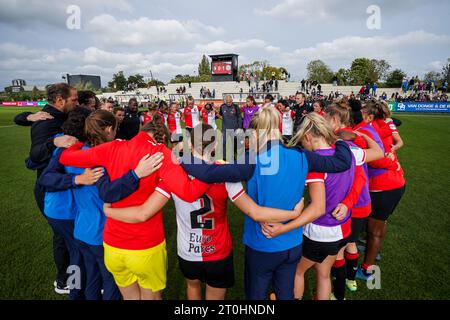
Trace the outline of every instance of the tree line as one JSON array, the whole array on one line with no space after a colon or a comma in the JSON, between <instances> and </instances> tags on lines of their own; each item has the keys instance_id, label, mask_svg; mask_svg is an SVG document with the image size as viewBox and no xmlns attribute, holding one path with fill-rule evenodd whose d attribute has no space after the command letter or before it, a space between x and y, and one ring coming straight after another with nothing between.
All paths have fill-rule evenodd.
<instances>
[{"instance_id":1,"label":"tree line","mask_svg":"<svg viewBox=\"0 0 450 320\"><path fill-rule=\"evenodd\" d=\"M357 58L353 60L349 69L341 68L335 72L325 63L321 60L314 60L308 63L307 68L307 78L311 81L316 81L320 83L331 83L336 81L338 85L344 86L349 85L361 85L369 83L376 83L380 86L391 88L399 88L403 80L407 75L404 71L398 68L391 70L391 65L386 60L382 60L363 58ZM447 62L443 67L441 72L431 71L425 74L423 81L427 82L432 81L441 86L445 81L450 82L450 57Z\"/></svg>"}]
</instances>

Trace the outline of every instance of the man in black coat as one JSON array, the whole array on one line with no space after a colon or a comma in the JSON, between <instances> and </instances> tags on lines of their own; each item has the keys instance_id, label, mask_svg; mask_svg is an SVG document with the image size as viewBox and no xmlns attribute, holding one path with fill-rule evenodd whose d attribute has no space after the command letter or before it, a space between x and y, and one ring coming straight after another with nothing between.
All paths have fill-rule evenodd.
<instances>
[{"instance_id":1,"label":"man in black coat","mask_svg":"<svg viewBox=\"0 0 450 320\"><path fill-rule=\"evenodd\" d=\"M302 118L305 115L310 111L307 106L305 102L306 98L305 94L301 92L302 93L297 93L295 99L295 104L292 109L293 110L295 115L294 120L294 134L298 131Z\"/></svg>"},{"instance_id":2,"label":"man in black coat","mask_svg":"<svg viewBox=\"0 0 450 320\"><path fill-rule=\"evenodd\" d=\"M55 135L62 133L61 127L67 118L68 113L76 107L78 101L76 89L64 83L52 85L48 89L48 96L49 104L44 107L42 111L35 114L29 113L23 113L16 116L15 121L17 125L31 125L31 145L29 157L26 161L28 169L37 170L37 177L34 189L34 194L36 202L43 215L44 213L44 202L45 192L37 182L39 177L48 164L53 154L53 151L58 147L66 148L71 146L77 142L76 138L68 136L55 137ZM61 293L68 294L67 281L67 268L69 265L69 255L63 237L55 232L53 235L53 254L57 270L57 276L54 284L56 293Z\"/></svg>"}]
</instances>

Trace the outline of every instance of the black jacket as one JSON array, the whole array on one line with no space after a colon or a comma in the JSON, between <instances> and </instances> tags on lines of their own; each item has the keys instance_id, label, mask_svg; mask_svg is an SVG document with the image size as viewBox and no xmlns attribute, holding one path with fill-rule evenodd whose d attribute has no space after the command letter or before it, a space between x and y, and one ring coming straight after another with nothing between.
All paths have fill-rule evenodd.
<instances>
[{"instance_id":1,"label":"black jacket","mask_svg":"<svg viewBox=\"0 0 450 320\"><path fill-rule=\"evenodd\" d=\"M133 113L127 108L126 107L125 113L125 117L120 127L120 135L122 139L126 140L130 140L136 136L139 132L140 128L140 117L139 113Z\"/></svg>"},{"instance_id":2,"label":"black jacket","mask_svg":"<svg viewBox=\"0 0 450 320\"><path fill-rule=\"evenodd\" d=\"M15 116L14 121L14 123L20 126L32 126L33 122L27 120L27 117L32 114L34 113L30 112L24 112Z\"/></svg>"},{"instance_id":3,"label":"black jacket","mask_svg":"<svg viewBox=\"0 0 450 320\"><path fill-rule=\"evenodd\" d=\"M295 132L298 131L302 118L305 115L310 111L306 103L304 103L303 106L299 106L298 104L294 105L292 109L293 110L295 115L294 120L294 130Z\"/></svg>"},{"instance_id":4,"label":"black jacket","mask_svg":"<svg viewBox=\"0 0 450 320\"><path fill-rule=\"evenodd\" d=\"M224 132L228 129L236 130L242 128L243 124L243 122L239 107L237 104L233 103L230 107L226 104L221 105L219 113L222 117L222 131Z\"/></svg>"},{"instance_id":5,"label":"black jacket","mask_svg":"<svg viewBox=\"0 0 450 320\"><path fill-rule=\"evenodd\" d=\"M67 118L67 114L60 111L50 105L46 105L42 110L53 116L53 119L35 122L31 128L31 145L29 157L26 162L31 162L38 166L38 177L42 171L42 167L47 165L53 154L53 152L56 148L53 141L56 134L62 133L61 127Z\"/></svg>"}]
</instances>

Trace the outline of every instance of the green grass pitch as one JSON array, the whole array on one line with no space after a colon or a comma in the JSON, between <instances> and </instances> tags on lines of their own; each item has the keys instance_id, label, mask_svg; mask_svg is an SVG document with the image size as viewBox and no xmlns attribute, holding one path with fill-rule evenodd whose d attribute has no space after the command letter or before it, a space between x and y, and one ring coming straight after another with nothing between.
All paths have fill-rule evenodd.
<instances>
[{"instance_id":1,"label":"green grass pitch","mask_svg":"<svg viewBox=\"0 0 450 320\"><path fill-rule=\"evenodd\" d=\"M403 122L400 131L406 145L398 154L405 171L407 182L407 193L389 222L387 236L382 247L381 276L381 290L370 290L360 281L357 293L348 293L346 298L354 300L377 299L450 299L450 212L449 208L450 174L450 117L438 115L397 115ZM30 140L29 128L14 126L12 120L14 115L28 109L18 108L0 108L0 139L1 143L0 160L0 244L0 299L66 299L54 293L52 284L55 276L55 269L52 259L50 228L37 209L32 193L35 173L24 168L24 160L29 152ZM174 207L171 202L164 210L165 227L169 259L168 286L164 293L164 299L185 299L185 284L176 261L176 227ZM229 221L234 243L236 284L227 294L227 299L244 299L243 280L244 261L242 239L243 215L230 203L229 212ZM314 287L313 273L309 271L305 297L311 299Z\"/></svg>"}]
</instances>

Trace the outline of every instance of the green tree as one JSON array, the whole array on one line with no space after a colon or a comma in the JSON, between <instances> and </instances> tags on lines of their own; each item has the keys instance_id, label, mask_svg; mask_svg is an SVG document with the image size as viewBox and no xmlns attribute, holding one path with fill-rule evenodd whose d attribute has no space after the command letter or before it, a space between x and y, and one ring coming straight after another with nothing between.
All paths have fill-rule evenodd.
<instances>
[{"instance_id":1,"label":"green tree","mask_svg":"<svg viewBox=\"0 0 450 320\"><path fill-rule=\"evenodd\" d=\"M450 82L450 58L448 58L447 61L447 63L443 66L442 71L443 80L449 82Z\"/></svg>"},{"instance_id":2,"label":"green tree","mask_svg":"<svg viewBox=\"0 0 450 320\"><path fill-rule=\"evenodd\" d=\"M31 97L32 95L32 100L35 101L40 99L40 93L37 87L35 85L32 90Z\"/></svg>"},{"instance_id":3,"label":"green tree","mask_svg":"<svg viewBox=\"0 0 450 320\"><path fill-rule=\"evenodd\" d=\"M264 79L264 78L268 80L272 79L273 75L275 75L275 79L278 80L283 80L285 79L288 72L286 69L281 67L282 68L275 67L268 65L266 65L263 70L261 74L261 78Z\"/></svg>"},{"instance_id":4,"label":"green tree","mask_svg":"<svg viewBox=\"0 0 450 320\"><path fill-rule=\"evenodd\" d=\"M431 72L427 72L424 77L424 81L428 82L433 81L437 83L440 81L442 77L441 73L434 71L429 71Z\"/></svg>"},{"instance_id":5,"label":"green tree","mask_svg":"<svg viewBox=\"0 0 450 320\"><path fill-rule=\"evenodd\" d=\"M46 92L44 91L40 91L35 85L31 93L31 97L33 101L36 101L42 99L46 97Z\"/></svg>"},{"instance_id":6,"label":"green tree","mask_svg":"<svg viewBox=\"0 0 450 320\"><path fill-rule=\"evenodd\" d=\"M372 59L371 62L373 66L374 70L375 73L378 80L386 80L387 77L389 73L391 66L386 60L382 60Z\"/></svg>"},{"instance_id":7,"label":"green tree","mask_svg":"<svg viewBox=\"0 0 450 320\"><path fill-rule=\"evenodd\" d=\"M400 69L396 69L391 72L388 75L386 79L386 87L391 88L400 88L404 77L406 77L406 73L404 72Z\"/></svg>"},{"instance_id":8,"label":"green tree","mask_svg":"<svg viewBox=\"0 0 450 320\"><path fill-rule=\"evenodd\" d=\"M127 84L129 85L130 84L135 85L139 88L144 88L146 87L146 83L145 83L143 75L139 74L134 74L136 75L130 75L127 80Z\"/></svg>"},{"instance_id":9,"label":"green tree","mask_svg":"<svg viewBox=\"0 0 450 320\"><path fill-rule=\"evenodd\" d=\"M331 83L334 76L333 72L323 61L319 60L315 60L310 62L309 62L307 66L307 76L308 80L312 81L316 81L320 83Z\"/></svg>"},{"instance_id":10,"label":"green tree","mask_svg":"<svg viewBox=\"0 0 450 320\"><path fill-rule=\"evenodd\" d=\"M96 91L96 90L90 81L88 82L81 82L79 83L75 86L78 91Z\"/></svg>"},{"instance_id":11,"label":"green tree","mask_svg":"<svg viewBox=\"0 0 450 320\"><path fill-rule=\"evenodd\" d=\"M180 75L176 75L170 82L171 83L184 83L193 82L191 83L200 82L210 82L211 80L211 75L192 76L188 75L184 75L178 74Z\"/></svg>"},{"instance_id":12,"label":"green tree","mask_svg":"<svg viewBox=\"0 0 450 320\"><path fill-rule=\"evenodd\" d=\"M338 70L336 74L337 80L339 86L343 86L348 85L349 81L349 70L342 68Z\"/></svg>"},{"instance_id":13,"label":"green tree","mask_svg":"<svg viewBox=\"0 0 450 320\"><path fill-rule=\"evenodd\" d=\"M361 85L367 83L373 83L379 80L375 67L371 60L364 58L358 58L353 61L350 69L349 76L350 84L355 85Z\"/></svg>"},{"instance_id":14,"label":"green tree","mask_svg":"<svg viewBox=\"0 0 450 320\"><path fill-rule=\"evenodd\" d=\"M157 79L153 79L147 83L149 84L147 85L156 86L163 86L165 85L164 82L161 81Z\"/></svg>"},{"instance_id":15,"label":"green tree","mask_svg":"<svg viewBox=\"0 0 450 320\"><path fill-rule=\"evenodd\" d=\"M108 83L108 86L116 90L124 90L127 84L127 80L124 75L124 73L123 71L119 71L119 72L113 75L112 81Z\"/></svg>"},{"instance_id":16,"label":"green tree","mask_svg":"<svg viewBox=\"0 0 450 320\"><path fill-rule=\"evenodd\" d=\"M203 55L201 62L199 63L198 70L198 75L201 76L205 76L211 75L211 66L209 60L206 55Z\"/></svg>"},{"instance_id":17,"label":"green tree","mask_svg":"<svg viewBox=\"0 0 450 320\"><path fill-rule=\"evenodd\" d=\"M239 69L239 75L243 74L241 73L248 74L252 74L255 76L259 76L262 80L263 76L263 70L269 66L269 65L267 61L255 61L250 64L245 64L240 66Z\"/></svg>"}]
</instances>

